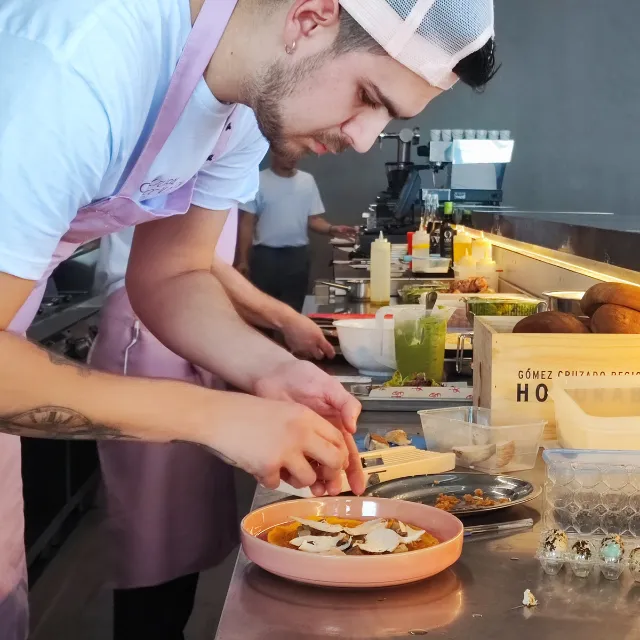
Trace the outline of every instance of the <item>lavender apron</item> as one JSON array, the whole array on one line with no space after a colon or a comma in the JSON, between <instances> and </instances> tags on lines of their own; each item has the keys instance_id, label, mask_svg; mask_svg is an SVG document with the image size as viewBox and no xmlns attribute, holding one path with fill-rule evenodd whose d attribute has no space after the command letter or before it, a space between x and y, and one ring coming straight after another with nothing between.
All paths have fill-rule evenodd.
<instances>
[{"instance_id":1,"label":"lavender apron","mask_svg":"<svg viewBox=\"0 0 640 640\"><path fill-rule=\"evenodd\" d=\"M13 333L24 334L34 317L42 297L49 275L60 262L68 258L79 245L127 227L162 217L184 213L189 208L195 177L169 195L164 210L149 211L137 203L134 199L151 165L177 123L214 52L235 7L235 0L206 0L189 36L172 78L153 130L141 154L119 192L110 197L91 204L79 210L68 231L61 240L44 275L25 304L16 315L9 328ZM0 523L0 636L1 640L26 640L28 629L27 586L23 536L24 529L19 437L0 434ZM230 133L227 124L218 145L224 146ZM221 153L217 145L216 154Z\"/></svg>"},{"instance_id":2,"label":"lavender apron","mask_svg":"<svg viewBox=\"0 0 640 640\"><path fill-rule=\"evenodd\" d=\"M232 468L194 445L104 441L98 443L104 484L106 489L110 580L116 588L130 588L157 585L183 575L202 571L221 562L237 543L237 531L235 489ZM172 378L210 387L224 388L222 384L210 374L180 358L159 342L136 318L123 287L110 295L102 311L98 336L90 358L90 366L109 372L136 376ZM219 258L232 264L235 251L237 227L237 209L229 215L216 249Z\"/></svg>"}]
</instances>

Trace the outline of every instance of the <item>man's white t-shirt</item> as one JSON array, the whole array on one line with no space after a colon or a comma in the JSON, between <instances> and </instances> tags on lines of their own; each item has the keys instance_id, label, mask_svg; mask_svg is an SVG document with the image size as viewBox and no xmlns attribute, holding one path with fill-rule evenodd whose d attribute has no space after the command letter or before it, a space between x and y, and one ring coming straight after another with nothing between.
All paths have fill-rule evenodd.
<instances>
[{"instance_id":1,"label":"man's white t-shirt","mask_svg":"<svg viewBox=\"0 0 640 640\"><path fill-rule=\"evenodd\" d=\"M293 177L283 177L276 175L270 168L260 172L259 189L255 200L241 205L241 209L257 216L254 244L275 248L304 246L308 244L308 220L310 216L323 214L325 211L317 185L312 175L298 170Z\"/></svg>"},{"instance_id":2,"label":"man's white t-shirt","mask_svg":"<svg viewBox=\"0 0 640 640\"><path fill-rule=\"evenodd\" d=\"M172 75L191 28L189 0L0 0L0 271L35 281L42 276L58 243L80 207L113 194L123 182L132 161L137 158L154 124ZM227 151L214 162L208 160L232 106L218 102L202 78L176 127L153 164L136 199L150 208L161 206L168 194L198 174L192 203L208 209L223 210L254 197L258 186L258 166L268 147L249 108L239 104Z\"/></svg>"}]
</instances>

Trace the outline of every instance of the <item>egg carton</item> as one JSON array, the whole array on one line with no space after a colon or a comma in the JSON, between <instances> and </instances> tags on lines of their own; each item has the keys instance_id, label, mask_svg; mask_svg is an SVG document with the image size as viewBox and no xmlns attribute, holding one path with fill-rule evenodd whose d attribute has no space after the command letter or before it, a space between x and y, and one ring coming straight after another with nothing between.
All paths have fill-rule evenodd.
<instances>
[{"instance_id":1,"label":"egg carton","mask_svg":"<svg viewBox=\"0 0 640 640\"><path fill-rule=\"evenodd\" d=\"M543 455L546 465L546 476L543 501L543 521L545 529L560 529L571 535L597 538L615 534L640 541L640 456L635 452L611 452L556 450L546 450Z\"/></svg>"},{"instance_id":2,"label":"egg carton","mask_svg":"<svg viewBox=\"0 0 640 640\"><path fill-rule=\"evenodd\" d=\"M599 537L586 537L567 535L563 530L553 529L542 532L536 556L547 575L557 575L564 567L578 578L587 578L594 570L600 572L605 579L613 581L618 580L627 569L634 581L640 583L640 547L635 539L625 539L616 534Z\"/></svg>"}]
</instances>

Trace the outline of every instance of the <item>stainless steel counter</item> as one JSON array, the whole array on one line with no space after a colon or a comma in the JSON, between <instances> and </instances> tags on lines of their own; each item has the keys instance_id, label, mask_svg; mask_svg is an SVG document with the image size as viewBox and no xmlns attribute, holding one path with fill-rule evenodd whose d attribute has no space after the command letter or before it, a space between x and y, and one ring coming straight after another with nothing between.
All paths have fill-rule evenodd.
<instances>
[{"instance_id":1,"label":"stainless steel counter","mask_svg":"<svg viewBox=\"0 0 640 640\"><path fill-rule=\"evenodd\" d=\"M216 640L319 640L323 638L361 639L386 638L399 639L425 635L429 638L463 639L520 640L630 640L640 638L640 585L636 586L626 572L618 582L608 582L595 573L586 579L576 578L565 569L556 577L546 576L534 556L541 528L539 514L541 498L526 506L504 510L497 516L474 516L468 519L473 523L533 517L535 524L534 530L515 535L465 541L462 559L447 571L424 582L404 587L358 591L321 589L290 583L254 567L240 551L217 633ZM408 415L386 414L363 414L361 428L385 429L401 424L410 432L418 428L414 421L407 426ZM258 489L252 506L256 508L282 498L277 492ZM544 478L543 464L540 459L534 470L517 475L539 484ZM519 608L526 588L531 589L540 602L536 609Z\"/></svg>"}]
</instances>

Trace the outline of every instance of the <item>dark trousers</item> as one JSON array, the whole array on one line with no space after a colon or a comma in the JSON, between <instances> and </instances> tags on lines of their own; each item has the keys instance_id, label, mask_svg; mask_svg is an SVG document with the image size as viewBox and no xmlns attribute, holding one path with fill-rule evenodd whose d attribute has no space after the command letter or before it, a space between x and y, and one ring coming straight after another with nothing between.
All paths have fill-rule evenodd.
<instances>
[{"instance_id":1,"label":"dark trousers","mask_svg":"<svg viewBox=\"0 0 640 640\"><path fill-rule=\"evenodd\" d=\"M199 574L195 573L156 586L131 589L118 589L114 591L114 640L184 640L184 629L192 612Z\"/></svg>"},{"instance_id":2,"label":"dark trousers","mask_svg":"<svg viewBox=\"0 0 640 640\"><path fill-rule=\"evenodd\" d=\"M305 297L307 293L310 269L310 256L308 246L275 248L257 244L253 249L250 265L250 280L263 292L287 304L300 313L302 310Z\"/></svg>"}]
</instances>

